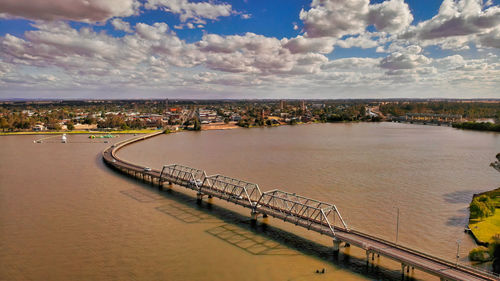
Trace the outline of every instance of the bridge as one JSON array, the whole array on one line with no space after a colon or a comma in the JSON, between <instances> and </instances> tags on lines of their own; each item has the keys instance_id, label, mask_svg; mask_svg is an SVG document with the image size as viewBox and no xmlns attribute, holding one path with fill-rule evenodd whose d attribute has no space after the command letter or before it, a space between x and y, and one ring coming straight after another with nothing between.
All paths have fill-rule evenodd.
<instances>
[{"instance_id":1,"label":"bridge","mask_svg":"<svg viewBox=\"0 0 500 281\"><path fill-rule=\"evenodd\" d=\"M452 281L465 280L469 281L482 280L500 280L499 276L489 272L483 271L439 258L349 228L335 205L284 191L278 189L262 192L257 184L221 175L208 176L204 170L189 167L176 164L162 166L162 170L152 169L125 161L116 156L116 152L126 146L136 142L162 134L161 132L134 138L117 143L103 151L102 156L105 163L114 169L162 188L167 184L171 187L175 185L187 188L196 191L198 201L206 196L210 198L218 198L249 209L251 218L256 221L260 215L264 217L270 216L331 237L333 241L333 252L338 253L343 242L347 246L353 245L365 250L367 264L374 260L375 255L386 257L401 263L402 277L412 269L418 269L438 277L442 280Z\"/></svg>"},{"instance_id":2,"label":"bridge","mask_svg":"<svg viewBox=\"0 0 500 281\"><path fill-rule=\"evenodd\" d=\"M400 122L417 123L433 125L450 125L455 122L463 122L463 118L462 115L442 114L420 113L408 113L404 116L396 117L391 118L392 121Z\"/></svg>"}]
</instances>

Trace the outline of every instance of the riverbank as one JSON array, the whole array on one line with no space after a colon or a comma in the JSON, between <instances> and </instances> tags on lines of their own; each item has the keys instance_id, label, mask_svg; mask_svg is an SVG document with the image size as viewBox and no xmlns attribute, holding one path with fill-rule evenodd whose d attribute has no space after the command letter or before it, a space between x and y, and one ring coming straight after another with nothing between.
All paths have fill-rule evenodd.
<instances>
[{"instance_id":1,"label":"riverbank","mask_svg":"<svg viewBox=\"0 0 500 281\"><path fill-rule=\"evenodd\" d=\"M496 211L493 215L482 219L475 219L469 218L469 222L468 227L471 233L477 244L487 246L490 242L492 238L495 234L500 233L500 187L493 190L473 195L473 200L481 196L486 196L490 198L495 207Z\"/></svg>"},{"instance_id":2,"label":"riverbank","mask_svg":"<svg viewBox=\"0 0 500 281\"><path fill-rule=\"evenodd\" d=\"M34 131L20 132L0 132L0 136L7 135L47 135L70 134L147 134L156 132L161 130L144 129L142 130L128 130L106 131L86 131L82 130L68 131L40 131L32 132Z\"/></svg>"},{"instance_id":3,"label":"riverbank","mask_svg":"<svg viewBox=\"0 0 500 281\"><path fill-rule=\"evenodd\" d=\"M462 123L454 123L453 122L452 127L459 129L471 130L482 131L487 131L500 132L500 124L495 124L487 122L464 122Z\"/></svg>"}]
</instances>

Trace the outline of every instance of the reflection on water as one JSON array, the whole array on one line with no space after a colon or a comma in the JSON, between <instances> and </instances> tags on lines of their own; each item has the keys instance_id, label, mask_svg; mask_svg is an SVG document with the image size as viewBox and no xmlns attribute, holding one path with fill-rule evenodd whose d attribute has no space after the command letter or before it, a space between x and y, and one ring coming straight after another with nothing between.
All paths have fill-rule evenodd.
<instances>
[{"instance_id":1,"label":"reflection on water","mask_svg":"<svg viewBox=\"0 0 500 281\"><path fill-rule=\"evenodd\" d=\"M255 225L250 221L248 211L218 199L205 199L202 204L196 204L195 194L175 186L164 191L116 173L103 165L99 153L109 144L85 143L86 137L70 135L67 143L33 143L37 136L0 137L0 280L368 280L396 280L400 278L399 265L384 258L376 259L374 265L366 266L363 252L354 247L344 248L337 257L331 252L331 239L270 218L262 219ZM207 169L209 174L220 173L258 183L263 190L279 188L336 203L350 226L389 239L394 236L395 212L392 206L401 208L400 240L407 245L449 258L454 255L456 238L462 238L461 257L465 256L472 243L463 233L462 221L466 221L468 200L473 193L491 189L500 183L497 173L487 166L500 146L498 134L459 131L451 129L395 124L335 124L197 133L184 133L157 137L120 150L121 157L156 168L168 163L178 163ZM437 280L416 270L411 276L420 279ZM315 274L324 267L326 274Z\"/></svg>"},{"instance_id":2,"label":"reflection on water","mask_svg":"<svg viewBox=\"0 0 500 281\"><path fill-rule=\"evenodd\" d=\"M237 226L228 224L224 224L208 230L206 232L245 251L254 255L296 255L298 253L276 242L266 239L260 235L241 228Z\"/></svg>"}]
</instances>

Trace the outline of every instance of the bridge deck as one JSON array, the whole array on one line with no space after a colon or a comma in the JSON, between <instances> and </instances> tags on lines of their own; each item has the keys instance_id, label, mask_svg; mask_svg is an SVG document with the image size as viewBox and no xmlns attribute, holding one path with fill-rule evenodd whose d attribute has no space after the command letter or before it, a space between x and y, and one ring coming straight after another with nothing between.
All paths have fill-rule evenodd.
<instances>
[{"instance_id":1,"label":"bridge deck","mask_svg":"<svg viewBox=\"0 0 500 281\"><path fill-rule=\"evenodd\" d=\"M282 191L277 190L261 193L258 185L219 175L208 177L204 171L179 165L169 165L160 170L153 169L146 171L145 167L122 160L116 156L116 151L132 143L161 134L160 132L124 141L114 145L102 152L103 160L112 167L119 170L148 178L152 183L156 182L162 186L164 181L198 191L198 193L213 196L234 203L258 213L265 214L329 236L339 241L349 243L365 250L369 253L375 253L392 259L405 265L414 267L447 280L500 280L498 276L469 267L455 264L451 262L419 252L367 234L348 229L336 207L333 205ZM340 219L335 222L335 215Z\"/></svg>"}]
</instances>

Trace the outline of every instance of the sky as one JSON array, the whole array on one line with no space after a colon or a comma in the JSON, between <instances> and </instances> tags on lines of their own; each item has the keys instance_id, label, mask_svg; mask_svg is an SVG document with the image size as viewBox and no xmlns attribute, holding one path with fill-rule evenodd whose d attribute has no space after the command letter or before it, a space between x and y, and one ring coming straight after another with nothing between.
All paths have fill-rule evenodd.
<instances>
[{"instance_id":1,"label":"sky","mask_svg":"<svg viewBox=\"0 0 500 281\"><path fill-rule=\"evenodd\" d=\"M288 0L106 0L1 0L0 5L0 99L27 98L101 99L158 98L210 99L273 99L290 98L313 99L362 98L500 98L500 0L314 0L310 1Z\"/></svg>"}]
</instances>

